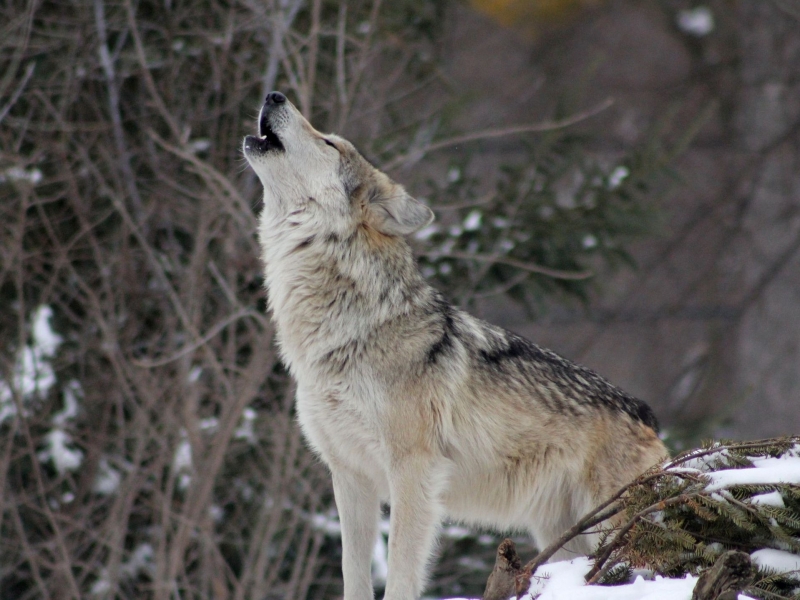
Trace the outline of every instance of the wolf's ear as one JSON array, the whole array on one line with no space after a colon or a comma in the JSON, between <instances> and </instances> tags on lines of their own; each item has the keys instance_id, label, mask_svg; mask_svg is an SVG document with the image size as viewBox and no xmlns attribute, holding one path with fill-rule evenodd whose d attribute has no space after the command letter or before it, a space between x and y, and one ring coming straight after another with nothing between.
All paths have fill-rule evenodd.
<instances>
[{"instance_id":1,"label":"wolf's ear","mask_svg":"<svg viewBox=\"0 0 800 600\"><path fill-rule=\"evenodd\" d=\"M370 198L367 207L367 221L371 227L386 235L401 236L407 236L427 225L435 218L432 210L406 193L402 187L398 186L387 194L376 194Z\"/></svg>"}]
</instances>

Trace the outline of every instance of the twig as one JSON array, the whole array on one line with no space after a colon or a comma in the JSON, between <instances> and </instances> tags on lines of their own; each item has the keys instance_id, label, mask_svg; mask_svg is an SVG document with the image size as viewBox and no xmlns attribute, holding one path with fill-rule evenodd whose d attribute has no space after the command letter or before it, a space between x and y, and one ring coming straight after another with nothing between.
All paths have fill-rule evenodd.
<instances>
[{"instance_id":1,"label":"twig","mask_svg":"<svg viewBox=\"0 0 800 600\"><path fill-rule=\"evenodd\" d=\"M35 62L30 62L27 67L24 74L22 80L14 91L11 97L4 107L0 111L0 123L2 122L7 114L20 97L27 84L34 72L36 64Z\"/></svg>"},{"instance_id":2,"label":"twig","mask_svg":"<svg viewBox=\"0 0 800 600\"><path fill-rule=\"evenodd\" d=\"M645 516L654 512L660 511L670 506L687 502L687 501L706 494L700 493L692 493L690 494L684 494L660 501L642 510L635 515L618 530L612 541L608 544L603 552L596 558L592 569L586 574L585 578L588 584L592 584L596 583L608 572L609 568L604 565L614 550L621 546L625 536L635 524Z\"/></svg>"},{"instance_id":3,"label":"twig","mask_svg":"<svg viewBox=\"0 0 800 600\"><path fill-rule=\"evenodd\" d=\"M316 79L317 65L319 53L319 41L321 24L320 24L322 0L313 0L311 10L311 24L308 36L309 39L308 44L309 48L308 55L305 84L301 92L300 97L301 111L311 119L312 111L312 103Z\"/></svg>"},{"instance_id":4,"label":"twig","mask_svg":"<svg viewBox=\"0 0 800 600\"><path fill-rule=\"evenodd\" d=\"M222 196L230 199L239 210L230 210L230 214L241 228L245 231L253 229L255 225L255 220L252 211L248 209L247 205L239 192L227 177L206 162L199 158L191 152L180 148L164 140L150 128L145 132L161 147L188 162L195 168L197 173L209 184L213 185L220 191Z\"/></svg>"},{"instance_id":5,"label":"twig","mask_svg":"<svg viewBox=\"0 0 800 600\"><path fill-rule=\"evenodd\" d=\"M166 365L179 359L206 344L229 325L233 322L245 316L261 316L249 309L240 310L224 319L213 327L204 335L199 339L167 357L155 360L141 360L130 358L131 362L137 366L144 368L153 368ZM260 322L260 319L255 319Z\"/></svg>"},{"instance_id":6,"label":"twig","mask_svg":"<svg viewBox=\"0 0 800 600\"><path fill-rule=\"evenodd\" d=\"M51 598L46 586L37 562L34 557L34 554L27 537L27 533L19 513L19 502L11 502L9 510L13 516L14 525L17 531L18 538L21 543L24 555L30 567L33 578L38 588L42 598L48 600Z\"/></svg>"},{"instance_id":7,"label":"twig","mask_svg":"<svg viewBox=\"0 0 800 600\"><path fill-rule=\"evenodd\" d=\"M476 141L495 138L524 133L541 132L550 131L564 128L578 123L598 114L613 105L613 99L609 98L596 106L561 120L543 122L534 124L520 125L503 128L493 128L461 135L435 142L425 147L398 156L386 164L384 168L389 170L403 164L411 158L418 160L429 153L461 144Z\"/></svg>"},{"instance_id":8,"label":"twig","mask_svg":"<svg viewBox=\"0 0 800 600\"><path fill-rule=\"evenodd\" d=\"M141 73L148 91L160 114L169 127L173 136L178 140L185 142L184 135L170 112L167 108L157 88L147 63L143 45L139 33L134 10L130 0L124 0L124 4L126 9L128 24L134 43L137 59L141 68ZM96 0L96 2L102 3L102 0Z\"/></svg>"},{"instance_id":9,"label":"twig","mask_svg":"<svg viewBox=\"0 0 800 600\"><path fill-rule=\"evenodd\" d=\"M451 251L446 253L434 252L425 253L422 255L431 258L450 258L466 260L474 260L480 262L498 263L503 264L534 273L542 274L556 279L573 280L581 280L589 278L593 276L593 272L589 271L566 271L543 266L534 263L526 262L507 257L501 256L484 255L455 251Z\"/></svg>"},{"instance_id":10,"label":"twig","mask_svg":"<svg viewBox=\"0 0 800 600\"><path fill-rule=\"evenodd\" d=\"M45 486L45 480L40 463L36 458L36 448L27 419L22 418L18 420L22 424L20 428L26 443L29 455L35 459L31 461L34 480L40 502L41 510L46 517L47 521L52 529L55 545L60 556L60 560L54 568L62 574L67 584L67 589L63 590L67 596L76 600L81 600L81 595L73 571L73 564L60 526L48 502ZM18 415L24 415L24 409L20 395L14 389L13 400L16 406Z\"/></svg>"},{"instance_id":11,"label":"twig","mask_svg":"<svg viewBox=\"0 0 800 600\"><path fill-rule=\"evenodd\" d=\"M267 69L263 78L262 97L274 89L278 74L278 67L284 59L286 54L284 44L286 34L293 23L300 8L303 4L302 0L284 0L280 0L280 10L273 9L273 23L271 28L271 43L269 52ZM249 3L254 10L264 16L264 12L261 3ZM258 7L257 11L254 7Z\"/></svg>"},{"instance_id":12,"label":"twig","mask_svg":"<svg viewBox=\"0 0 800 600\"><path fill-rule=\"evenodd\" d=\"M336 85L340 109L340 116L338 126L340 133L343 128L343 116L347 111L346 67L345 60L346 35L345 34L347 9L346 1L342 1L339 6L339 11L337 24L336 47Z\"/></svg>"},{"instance_id":13,"label":"twig","mask_svg":"<svg viewBox=\"0 0 800 600\"><path fill-rule=\"evenodd\" d=\"M372 42L376 31L378 27L378 17L381 7L381 0L373 0L369 18L369 29L367 33L366 38L361 45L360 51L353 74L350 79L350 83L349 90L347 90L346 101L341 108L339 119L339 132L343 131L349 118L349 114L351 109L363 75L366 70L368 59L368 54L372 46Z\"/></svg>"},{"instance_id":14,"label":"twig","mask_svg":"<svg viewBox=\"0 0 800 600\"><path fill-rule=\"evenodd\" d=\"M135 211L136 219L140 226L144 227L145 219L143 204L131 163L130 153L124 135L115 67L108 47L106 21L104 6L104 0L94 0L94 12L99 41L98 54L105 78L106 87L108 92L108 102L114 140L119 158L119 163L122 174L123 184Z\"/></svg>"}]
</instances>

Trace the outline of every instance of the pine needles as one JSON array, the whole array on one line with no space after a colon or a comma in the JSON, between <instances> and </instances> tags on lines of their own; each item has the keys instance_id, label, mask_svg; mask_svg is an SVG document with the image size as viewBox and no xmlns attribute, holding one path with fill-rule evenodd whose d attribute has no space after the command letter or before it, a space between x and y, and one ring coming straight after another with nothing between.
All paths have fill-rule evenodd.
<instances>
[{"instance_id":1,"label":"pine needles","mask_svg":"<svg viewBox=\"0 0 800 600\"><path fill-rule=\"evenodd\" d=\"M751 553L764 547L800 555L800 486L788 483L770 483L771 473L764 469L763 483L736 483L743 478L729 475L728 471L765 466L764 458L789 460L800 456L800 436L743 443L715 443L683 454L631 485L620 501L624 508L624 516L619 526L607 532L596 552L595 566L586 576L588 582L610 584L621 582L620 574L630 568L645 568L666 576L678 577L688 573L695 575L712 565L721 554L729 550L738 550ZM761 566L749 592L763 598L800 598L800 573L778 573L765 566Z\"/></svg>"}]
</instances>

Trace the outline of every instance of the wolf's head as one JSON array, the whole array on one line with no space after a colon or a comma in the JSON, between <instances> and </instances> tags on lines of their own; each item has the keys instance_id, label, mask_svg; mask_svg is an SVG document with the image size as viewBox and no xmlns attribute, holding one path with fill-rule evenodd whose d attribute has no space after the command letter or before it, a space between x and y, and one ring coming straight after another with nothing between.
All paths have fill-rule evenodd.
<instances>
[{"instance_id":1,"label":"wolf's head","mask_svg":"<svg viewBox=\"0 0 800 600\"><path fill-rule=\"evenodd\" d=\"M428 224L434 218L431 210L408 195L404 189L364 159L351 143L338 136L318 132L280 92L270 92L258 118L258 136L246 136L243 145L244 154L264 186L264 210L276 223L293 214L295 219L305 213L319 225L341 232L364 226L387 236L402 236L410 234Z\"/></svg>"}]
</instances>

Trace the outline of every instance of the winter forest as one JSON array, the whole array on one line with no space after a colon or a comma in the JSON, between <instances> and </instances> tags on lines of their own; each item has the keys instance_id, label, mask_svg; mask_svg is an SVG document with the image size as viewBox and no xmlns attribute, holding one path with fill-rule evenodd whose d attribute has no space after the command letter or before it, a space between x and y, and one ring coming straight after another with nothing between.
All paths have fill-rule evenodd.
<instances>
[{"instance_id":1,"label":"winter forest","mask_svg":"<svg viewBox=\"0 0 800 600\"><path fill-rule=\"evenodd\" d=\"M293 406L294 385L275 348L256 231L262 187L242 155L242 138L256 132L258 112L268 91L281 90L317 129L351 139L363 155L435 212L437 220L410 238L423 276L457 305L596 371L652 406L673 459L637 480L578 525L589 528L610 514L623 514L623 527L605 532L596 555L550 566L525 535L503 535L445 522L426 598L668 600L731 598L800 599L800 0L8 0L0 12L0 599L331 600L342 598L340 530L329 473L303 442ZM379 598L386 581L389 509L385 506L371 571ZM748 563L735 584L719 577L733 556ZM498 584L501 569L515 576Z\"/></svg>"}]
</instances>

